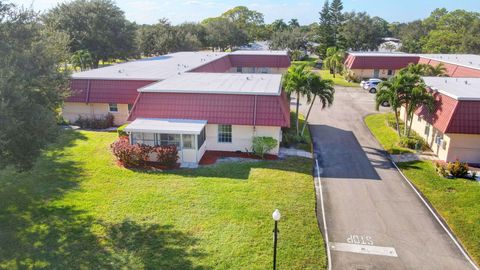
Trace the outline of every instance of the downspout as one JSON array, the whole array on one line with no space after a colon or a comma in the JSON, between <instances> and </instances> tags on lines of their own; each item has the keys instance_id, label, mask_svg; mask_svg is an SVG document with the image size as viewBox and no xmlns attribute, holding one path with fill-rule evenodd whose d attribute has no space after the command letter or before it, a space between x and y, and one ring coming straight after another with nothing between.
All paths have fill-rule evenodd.
<instances>
[{"instance_id":1,"label":"downspout","mask_svg":"<svg viewBox=\"0 0 480 270\"><path fill-rule=\"evenodd\" d=\"M87 90L86 97L85 101L88 106L89 103L89 98L91 87L91 81L92 80L88 79L87 84ZM94 113L95 115L94 108L90 106L91 107L90 109L90 113L93 117Z\"/></svg>"},{"instance_id":2,"label":"downspout","mask_svg":"<svg viewBox=\"0 0 480 270\"><path fill-rule=\"evenodd\" d=\"M256 123L257 107L257 95L255 95L254 98L254 107L253 124L253 136L255 136L256 132Z\"/></svg>"}]
</instances>

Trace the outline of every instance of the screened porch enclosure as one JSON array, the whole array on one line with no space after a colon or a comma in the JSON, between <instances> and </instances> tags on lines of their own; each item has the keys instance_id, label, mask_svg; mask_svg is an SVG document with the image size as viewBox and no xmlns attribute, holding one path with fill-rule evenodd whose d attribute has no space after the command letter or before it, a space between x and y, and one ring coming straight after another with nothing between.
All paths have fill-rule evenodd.
<instances>
[{"instance_id":1,"label":"screened porch enclosure","mask_svg":"<svg viewBox=\"0 0 480 270\"><path fill-rule=\"evenodd\" d=\"M179 160L181 164L195 163L199 162L205 151L205 126L208 121L198 120L168 119L136 119L124 129L129 135L131 145L132 144L144 144L152 146L175 145L178 150Z\"/></svg>"}]
</instances>

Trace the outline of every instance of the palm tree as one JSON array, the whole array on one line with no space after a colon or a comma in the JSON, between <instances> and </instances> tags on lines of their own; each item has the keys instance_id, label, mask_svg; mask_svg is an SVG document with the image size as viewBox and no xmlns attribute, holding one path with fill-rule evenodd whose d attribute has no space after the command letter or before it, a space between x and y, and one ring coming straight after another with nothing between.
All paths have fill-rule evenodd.
<instances>
[{"instance_id":1,"label":"palm tree","mask_svg":"<svg viewBox=\"0 0 480 270\"><path fill-rule=\"evenodd\" d=\"M381 104L388 102L395 116L396 125L396 129L399 136L401 136L399 122L399 111L402 105L403 101L403 97L402 93L403 87L401 75L398 75L391 78L387 81L381 82L378 87L379 89L376 94L375 100L376 102L376 110L378 111Z\"/></svg>"},{"instance_id":2,"label":"palm tree","mask_svg":"<svg viewBox=\"0 0 480 270\"><path fill-rule=\"evenodd\" d=\"M430 113L434 110L434 99L433 95L426 90L426 86L422 79L416 86L412 88L409 97L409 101L408 105L405 110L408 122L408 129L406 135L408 137L410 136L411 128L413 121L413 115L418 108L425 106ZM407 121L405 125L407 127Z\"/></svg>"},{"instance_id":3,"label":"palm tree","mask_svg":"<svg viewBox=\"0 0 480 270\"><path fill-rule=\"evenodd\" d=\"M400 72L400 74L412 73L421 76L446 76L447 72L447 70L443 63L441 63L436 66L433 66L429 64L410 64L405 68L403 68Z\"/></svg>"},{"instance_id":4,"label":"palm tree","mask_svg":"<svg viewBox=\"0 0 480 270\"><path fill-rule=\"evenodd\" d=\"M305 93L308 97L308 85L309 77L311 73L306 67L306 65L298 65L296 66L291 66L288 70L287 74L285 75L283 84L285 90L290 97L292 93L296 93L296 134L299 135L299 100L301 95Z\"/></svg>"},{"instance_id":5,"label":"palm tree","mask_svg":"<svg viewBox=\"0 0 480 270\"><path fill-rule=\"evenodd\" d=\"M301 134L302 138L307 125L308 119L312 108L317 97L319 98L322 105L322 109L327 106L331 106L333 102L334 98L335 89L334 88L334 84L332 80L323 80L316 74L311 73L308 79L308 89L310 94L307 97L307 103L310 104L302 129ZM313 98L310 97L313 95Z\"/></svg>"},{"instance_id":6,"label":"palm tree","mask_svg":"<svg viewBox=\"0 0 480 270\"><path fill-rule=\"evenodd\" d=\"M326 52L326 56L324 60L325 67L333 71L333 76L335 79L335 74L340 72L342 68L345 52L341 50L336 47L329 47Z\"/></svg>"},{"instance_id":7,"label":"palm tree","mask_svg":"<svg viewBox=\"0 0 480 270\"><path fill-rule=\"evenodd\" d=\"M432 76L441 77L447 76L447 70L444 64L442 63L440 63L436 66L429 65L428 71L428 76Z\"/></svg>"},{"instance_id":8,"label":"palm tree","mask_svg":"<svg viewBox=\"0 0 480 270\"><path fill-rule=\"evenodd\" d=\"M71 63L74 67L75 68L79 67L82 72L88 68L91 68L93 64L93 58L91 54L88 50L78 50L72 54L70 61Z\"/></svg>"}]
</instances>

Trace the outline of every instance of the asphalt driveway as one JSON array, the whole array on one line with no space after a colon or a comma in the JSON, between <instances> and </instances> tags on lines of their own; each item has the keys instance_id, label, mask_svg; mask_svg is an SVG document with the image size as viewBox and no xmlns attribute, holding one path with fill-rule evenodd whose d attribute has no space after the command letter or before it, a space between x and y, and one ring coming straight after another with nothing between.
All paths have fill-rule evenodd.
<instances>
[{"instance_id":1,"label":"asphalt driveway","mask_svg":"<svg viewBox=\"0 0 480 270\"><path fill-rule=\"evenodd\" d=\"M315 106L309 119L315 154L318 160L327 228L330 245L332 269L468 269L474 268L424 204L387 158L382 148L371 134L365 124L363 118L374 111L373 96L360 89L348 88L337 88L334 105L328 109L320 110L320 106ZM307 110L306 104L302 104L302 112Z\"/></svg>"}]
</instances>

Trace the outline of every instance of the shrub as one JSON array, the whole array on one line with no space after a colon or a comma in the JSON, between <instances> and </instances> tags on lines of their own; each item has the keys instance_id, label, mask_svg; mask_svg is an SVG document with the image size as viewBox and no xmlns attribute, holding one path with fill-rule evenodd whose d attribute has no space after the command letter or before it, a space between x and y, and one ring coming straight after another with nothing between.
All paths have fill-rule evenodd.
<instances>
[{"instance_id":1,"label":"shrub","mask_svg":"<svg viewBox=\"0 0 480 270\"><path fill-rule=\"evenodd\" d=\"M415 150L423 150L421 151L428 149L428 147L424 139L422 138L411 138L402 137L400 140L399 144L402 148L403 147Z\"/></svg>"},{"instance_id":2,"label":"shrub","mask_svg":"<svg viewBox=\"0 0 480 270\"><path fill-rule=\"evenodd\" d=\"M172 167L177 163L178 157L178 151L176 145L160 146L155 146L155 147L143 144L130 144L127 137L120 137L120 139L111 144L111 148L113 153L118 160L126 167L133 167L144 166L149 160L150 154L155 154L156 162L163 166Z\"/></svg>"},{"instance_id":3,"label":"shrub","mask_svg":"<svg viewBox=\"0 0 480 270\"><path fill-rule=\"evenodd\" d=\"M277 143L277 140L271 137L254 137L253 140L252 146L252 150L255 154L263 159L265 154L276 147Z\"/></svg>"},{"instance_id":4,"label":"shrub","mask_svg":"<svg viewBox=\"0 0 480 270\"><path fill-rule=\"evenodd\" d=\"M449 176L449 172L447 171L446 166L438 162L435 162L435 167L437 172L440 176L445 177L445 178Z\"/></svg>"},{"instance_id":5,"label":"shrub","mask_svg":"<svg viewBox=\"0 0 480 270\"><path fill-rule=\"evenodd\" d=\"M174 167L178 160L178 150L176 146L174 145L170 145L166 146L158 146L153 148L153 152L157 153L156 154L156 161L161 165L162 165L170 167Z\"/></svg>"},{"instance_id":6,"label":"shrub","mask_svg":"<svg viewBox=\"0 0 480 270\"><path fill-rule=\"evenodd\" d=\"M452 176L458 178L468 178L468 170L469 168L466 162L460 162L458 159L454 162L449 162L447 166L447 169Z\"/></svg>"},{"instance_id":7,"label":"shrub","mask_svg":"<svg viewBox=\"0 0 480 270\"><path fill-rule=\"evenodd\" d=\"M125 127L129 124L125 124L117 128L117 132L119 137L125 137L129 135L124 131Z\"/></svg>"},{"instance_id":8,"label":"shrub","mask_svg":"<svg viewBox=\"0 0 480 270\"><path fill-rule=\"evenodd\" d=\"M75 123L76 124L82 128L87 129L103 129L111 127L114 125L114 118L113 114L109 113L102 117L89 117L79 116Z\"/></svg>"},{"instance_id":9,"label":"shrub","mask_svg":"<svg viewBox=\"0 0 480 270\"><path fill-rule=\"evenodd\" d=\"M144 164L148 161L148 156L151 151L151 147L146 145L141 145L137 144L131 145L128 140L128 138L123 137L111 144L111 148L113 153L118 160L126 167L137 166Z\"/></svg>"}]
</instances>

